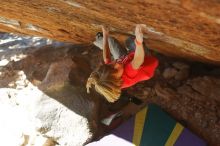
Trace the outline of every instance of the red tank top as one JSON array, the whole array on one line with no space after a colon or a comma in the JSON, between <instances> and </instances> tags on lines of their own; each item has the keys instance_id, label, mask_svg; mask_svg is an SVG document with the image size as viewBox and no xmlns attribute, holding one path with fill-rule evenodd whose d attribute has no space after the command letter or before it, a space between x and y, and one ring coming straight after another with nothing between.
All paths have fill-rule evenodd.
<instances>
[{"instance_id":1,"label":"red tank top","mask_svg":"<svg viewBox=\"0 0 220 146\"><path fill-rule=\"evenodd\" d=\"M158 59L152 56L145 56L144 62L143 63L140 67L139 69L133 69L132 65L131 64L132 59L133 61L134 56L134 52L132 52L130 53L124 57L117 60L117 62L123 63L124 65L124 73L123 71L122 77L123 83L121 88L126 88L131 86L141 81L147 80L153 77L156 67L157 69L158 63Z\"/></svg>"}]
</instances>

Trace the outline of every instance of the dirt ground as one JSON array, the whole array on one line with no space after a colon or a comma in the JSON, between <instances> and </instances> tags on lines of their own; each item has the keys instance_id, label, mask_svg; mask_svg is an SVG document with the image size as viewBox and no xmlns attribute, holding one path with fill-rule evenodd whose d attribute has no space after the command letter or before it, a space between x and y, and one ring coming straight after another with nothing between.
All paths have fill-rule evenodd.
<instances>
[{"instance_id":1,"label":"dirt ground","mask_svg":"<svg viewBox=\"0 0 220 146\"><path fill-rule=\"evenodd\" d=\"M100 120L107 115L109 111L114 112L121 110L125 110L124 119L128 118L139 110L148 103L154 103L160 106L174 118L195 133L207 141L208 145L215 146L220 145L220 94L219 90L220 86L220 67L194 62L190 62L173 58L167 57L155 52L152 53L159 58L160 64L155 74L154 78L148 81L142 82L130 88L126 89L129 94L134 95L144 101L144 104L137 106L122 99L113 104L108 103L103 98L99 99L101 103L98 113ZM15 62L12 61L7 65L1 69L1 88L5 87L9 87L9 83L13 80L13 73L19 70L23 70L27 76L29 81L36 85L43 80L47 73L50 64L62 58L67 54L73 59L75 63L83 67L89 64L91 69L79 70L72 70L69 75L70 81L74 81L78 77L80 85L85 85L84 83L91 70L101 63L102 57L101 51L97 48L93 46L85 46L75 45L56 49L49 47L40 48L36 51L27 50L27 55L30 59L25 59ZM100 128L97 130L96 137L102 135L106 130L102 128L101 124L96 127ZM79 84L76 82L72 83L70 83L74 86ZM11 85L11 88L15 88L16 85ZM87 74L84 77L82 73Z\"/></svg>"}]
</instances>

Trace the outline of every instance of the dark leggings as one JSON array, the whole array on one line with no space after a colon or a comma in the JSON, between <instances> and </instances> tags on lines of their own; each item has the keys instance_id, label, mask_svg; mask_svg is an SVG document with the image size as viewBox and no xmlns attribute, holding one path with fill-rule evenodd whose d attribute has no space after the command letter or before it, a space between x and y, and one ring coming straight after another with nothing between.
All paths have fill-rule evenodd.
<instances>
[{"instance_id":1,"label":"dark leggings","mask_svg":"<svg viewBox=\"0 0 220 146\"><path fill-rule=\"evenodd\" d=\"M136 46L134 40L135 42L135 37L131 36L132 37L128 37L125 42L126 51L124 48L120 47L117 46L120 46L119 42L114 40L115 41L111 40L113 38L110 38L109 42L110 50L111 53L114 59L118 59L118 57L120 57L129 53L130 52L135 50ZM115 39L114 37L113 39Z\"/></svg>"},{"instance_id":2,"label":"dark leggings","mask_svg":"<svg viewBox=\"0 0 220 146\"><path fill-rule=\"evenodd\" d=\"M114 49L116 54L117 53L118 53L117 56L120 56L125 55L129 53L133 51L135 51L136 47L135 41L135 37L133 36L128 37L125 41L126 53L126 54L122 53L119 52L124 52L122 51L115 51L117 50L123 49L118 47L114 47L111 49ZM145 52L149 52L149 50L146 46L144 42L143 41L143 46L145 50ZM112 53L113 57L114 57L115 54ZM116 46L118 45L114 45L112 46Z\"/></svg>"}]
</instances>

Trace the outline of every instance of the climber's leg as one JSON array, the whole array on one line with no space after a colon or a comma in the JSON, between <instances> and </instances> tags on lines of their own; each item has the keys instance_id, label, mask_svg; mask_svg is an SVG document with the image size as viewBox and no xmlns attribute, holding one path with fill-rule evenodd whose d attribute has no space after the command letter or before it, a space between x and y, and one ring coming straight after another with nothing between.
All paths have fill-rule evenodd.
<instances>
[{"instance_id":1,"label":"climber's leg","mask_svg":"<svg viewBox=\"0 0 220 146\"><path fill-rule=\"evenodd\" d=\"M125 44L126 48L128 52L130 52L134 51L136 46L135 43L135 36L130 36L126 39ZM149 49L143 41L143 46L146 54L150 54L150 50Z\"/></svg>"},{"instance_id":2,"label":"climber's leg","mask_svg":"<svg viewBox=\"0 0 220 146\"><path fill-rule=\"evenodd\" d=\"M114 59L117 59L121 57L122 56L127 54L127 52L120 44L118 40L113 37L110 36L108 39L108 40L110 51ZM92 43L98 47L103 50L103 36L101 32L98 32L96 35L96 40Z\"/></svg>"},{"instance_id":3,"label":"climber's leg","mask_svg":"<svg viewBox=\"0 0 220 146\"><path fill-rule=\"evenodd\" d=\"M135 43L135 37L134 36L130 36L126 39L125 44L126 48L128 52L130 52L134 51L136 46Z\"/></svg>"}]
</instances>

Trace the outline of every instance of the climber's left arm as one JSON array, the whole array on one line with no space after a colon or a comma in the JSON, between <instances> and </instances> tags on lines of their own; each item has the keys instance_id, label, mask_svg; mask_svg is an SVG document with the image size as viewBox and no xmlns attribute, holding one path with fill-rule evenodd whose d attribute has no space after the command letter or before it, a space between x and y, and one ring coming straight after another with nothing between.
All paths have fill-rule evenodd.
<instances>
[{"instance_id":1,"label":"climber's left arm","mask_svg":"<svg viewBox=\"0 0 220 146\"><path fill-rule=\"evenodd\" d=\"M144 27L146 27L145 25L139 24L138 24L135 29L135 37L136 35L135 43L136 47L134 57L131 63L132 67L135 69L137 69L143 64L145 55L143 44L143 31Z\"/></svg>"},{"instance_id":2,"label":"climber's left arm","mask_svg":"<svg viewBox=\"0 0 220 146\"><path fill-rule=\"evenodd\" d=\"M102 26L103 36L103 59L106 64L110 62L111 62L111 58L110 53L109 44L108 43L109 33L108 29L104 26Z\"/></svg>"}]
</instances>

